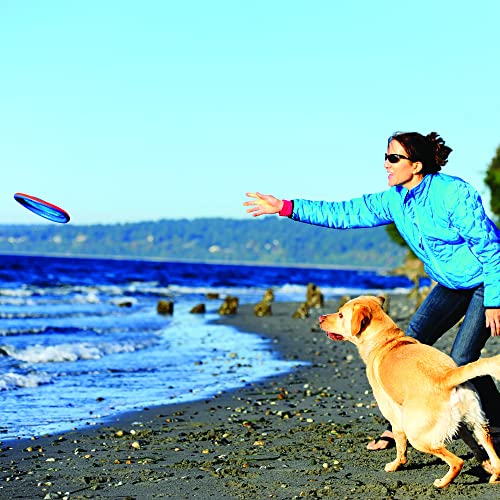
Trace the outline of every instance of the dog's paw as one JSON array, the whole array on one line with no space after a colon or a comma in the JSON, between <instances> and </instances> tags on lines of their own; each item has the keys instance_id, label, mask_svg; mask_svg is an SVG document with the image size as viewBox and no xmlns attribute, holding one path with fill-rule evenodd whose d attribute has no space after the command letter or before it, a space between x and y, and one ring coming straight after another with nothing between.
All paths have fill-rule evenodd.
<instances>
[{"instance_id":1,"label":"dog's paw","mask_svg":"<svg viewBox=\"0 0 500 500\"><path fill-rule=\"evenodd\" d=\"M482 468L489 474L493 476L495 471L494 470L492 465L491 464L490 460L484 460L481 464Z\"/></svg>"},{"instance_id":2,"label":"dog's paw","mask_svg":"<svg viewBox=\"0 0 500 500\"><path fill-rule=\"evenodd\" d=\"M433 483L434 486L438 488L443 488L449 484L450 482L451 481L444 479L446 478L439 478L441 479L436 479Z\"/></svg>"},{"instance_id":3,"label":"dog's paw","mask_svg":"<svg viewBox=\"0 0 500 500\"><path fill-rule=\"evenodd\" d=\"M385 469L386 472L394 472L398 470L401 463L399 460L396 460L392 462L386 464L384 469Z\"/></svg>"}]
</instances>

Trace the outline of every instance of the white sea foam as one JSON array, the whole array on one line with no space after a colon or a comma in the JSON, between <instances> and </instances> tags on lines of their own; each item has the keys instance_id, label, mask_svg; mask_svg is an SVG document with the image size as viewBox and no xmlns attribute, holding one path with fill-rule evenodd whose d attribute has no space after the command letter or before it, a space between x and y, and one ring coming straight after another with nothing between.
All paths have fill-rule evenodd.
<instances>
[{"instance_id":1,"label":"white sea foam","mask_svg":"<svg viewBox=\"0 0 500 500\"><path fill-rule=\"evenodd\" d=\"M28 297L32 295L34 293L30 290L31 289L15 287L17 288L0 288L0 296L13 297Z\"/></svg>"},{"instance_id":2,"label":"white sea foam","mask_svg":"<svg viewBox=\"0 0 500 500\"><path fill-rule=\"evenodd\" d=\"M215 293L236 295L241 294L254 294L258 288L254 287L245 287L203 286L193 286L173 285L169 285L168 290L172 293L183 295L189 295L193 294L198 295L205 295L209 293Z\"/></svg>"},{"instance_id":3,"label":"white sea foam","mask_svg":"<svg viewBox=\"0 0 500 500\"><path fill-rule=\"evenodd\" d=\"M72 302L76 304L97 304L101 302L99 296L98 292L94 290L95 291L90 291L86 293L79 293L74 295Z\"/></svg>"},{"instance_id":4,"label":"white sea foam","mask_svg":"<svg viewBox=\"0 0 500 500\"><path fill-rule=\"evenodd\" d=\"M128 353L144 349L152 346L156 342L152 340L139 343L126 342L124 343L102 343L98 344L82 343L68 343L49 346L39 345L34 345L26 348L18 349L12 346L0 346L1 351L12 358L29 364L48 363L72 362L80 360L96 360L108 355L122 353Z\"/></svg>"},{"instance_id":5,"label":"white sea foam","mask_svg":"<svg viewBox=\"0 0 500 500\"><path fill-rule=\"evenodd\" d=\"M13 389L18 388L35 388L43 384L48 384L52 380L50 376L46 374L29 374L25 375L17 373L11 373L0 374L0 391Z\"/></svg>"}]
</instances>

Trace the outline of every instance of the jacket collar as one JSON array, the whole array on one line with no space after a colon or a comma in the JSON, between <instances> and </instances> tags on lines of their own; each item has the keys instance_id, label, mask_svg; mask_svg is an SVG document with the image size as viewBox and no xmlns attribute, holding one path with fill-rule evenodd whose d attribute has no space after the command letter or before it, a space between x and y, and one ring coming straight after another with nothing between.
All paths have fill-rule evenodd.
<instances>
[{"instance_id":1,"label":"jacket collar","mask_svg":"<svg viewBox=\"0 0 500 500\"><path fill-rule=\"evenodd\" d=\"M428 174L424 176L421 182L410 190L401 186L396 186L396 189L400 196L403 203L412 198L417 199L425 199L430 188L433 179L436 174Z\"/></svg>"}]
</instances>

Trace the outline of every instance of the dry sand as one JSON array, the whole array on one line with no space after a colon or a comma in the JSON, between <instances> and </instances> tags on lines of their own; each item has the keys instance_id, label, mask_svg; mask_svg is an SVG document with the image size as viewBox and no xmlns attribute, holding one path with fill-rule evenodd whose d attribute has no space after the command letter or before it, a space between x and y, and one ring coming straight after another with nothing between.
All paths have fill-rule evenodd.
<instances>
[{"instance_id":1,"label":"dry sand","mask_svg":"<svg viewBox=\"0 0 500 500\"><path fill-rule=\"evenodd\" d=\"M220 320L246 331L257 332L272 339L274 348L286 359L310 361L310 365L281 376L203 401L149 409L121 416L98 426L35 439L5 442L0 445L0 498L10 499L61 498L77 499L100 498L129 499L168 498L189 499L193 498L280 499L333 497L343 499L412 499L419 498L462 499L500 499L500 485L488 485L486 475L461 441L454 441L449 448L467 461L456 481L441 491L432 486L433 479L444 475L447 466L438 459L409 448L409 463L396 473L384 473L384 464L394 458L395 449L369 453L365 444L382 431L385 424L375 404L358 353L350 343L333 343L317 327L317 315L336 310L337 304L331 301L304 320L291 319L297 304L274 303L272 317L256 318L251 306L240 307L238 314ZM404 329L410 313L410 303L403 297L392 297L391 315ZM500 344L496 338L489 341L485 355L500 353ZM452 337L449 333L439 347L447 350Z\"/></svg>"}]
</instances>

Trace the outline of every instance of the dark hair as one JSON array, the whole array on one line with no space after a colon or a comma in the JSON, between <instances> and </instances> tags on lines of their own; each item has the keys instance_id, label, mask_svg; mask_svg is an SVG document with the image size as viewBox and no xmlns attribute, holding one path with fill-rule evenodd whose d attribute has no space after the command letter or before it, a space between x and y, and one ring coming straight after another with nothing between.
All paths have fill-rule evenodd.
<instances>
[{"instance_id":1,"label":"dark hair","mask_svg":"<svg viewBox=\"0 0 500 500\"><path fill-rule=\"evenodd\" d=\"M389 143L395 140L401 144L412 162L420 161L423 166L421 173L424 175L437 173L447 163L447 159L452 150L451 148L445 145L445 141L436 132L432 132L425 136L417 132L395 132L388 140Z\"/></svg>"}]
</instances>

